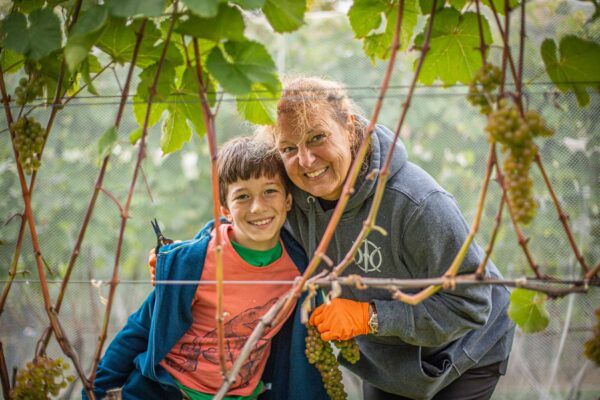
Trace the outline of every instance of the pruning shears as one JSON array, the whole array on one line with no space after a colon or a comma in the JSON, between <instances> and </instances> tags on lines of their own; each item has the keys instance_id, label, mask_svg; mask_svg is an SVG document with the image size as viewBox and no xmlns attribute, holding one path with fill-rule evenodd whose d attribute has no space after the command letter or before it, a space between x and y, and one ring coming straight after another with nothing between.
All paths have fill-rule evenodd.
<instances>
[{"instance_id":1,"label":"pruning shears","mask_svg":"<svg viewBox=\"0 0 600 400\"><path fill-rule=\"evenodd\" d=\"M156 218L154 218L151 222L152 227L157 238L157 244L155 250L155 254L158 255L159 250L161 246L168 244L173 243L173 240L165 237L162 233L159 226L158 222Z\"/></svg>"}]
</instances>

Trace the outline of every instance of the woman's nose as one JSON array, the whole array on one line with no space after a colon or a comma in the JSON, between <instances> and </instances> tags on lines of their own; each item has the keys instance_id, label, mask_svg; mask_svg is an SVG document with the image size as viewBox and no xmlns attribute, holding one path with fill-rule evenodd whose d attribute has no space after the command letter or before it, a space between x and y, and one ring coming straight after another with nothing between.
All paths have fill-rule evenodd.
<instances>
[{"instance_id":1,"label":"woman's nose","mask_svg":"<svg viewBox=\"0 0 600 400\"><path fill-rule=\"evenodd\" d=\"M300 166L304 168L309 168L313 163L315 159L314 155L312 153L309 149L300 147L298 152L299 162Z\"/></svg>"}]
</instances>

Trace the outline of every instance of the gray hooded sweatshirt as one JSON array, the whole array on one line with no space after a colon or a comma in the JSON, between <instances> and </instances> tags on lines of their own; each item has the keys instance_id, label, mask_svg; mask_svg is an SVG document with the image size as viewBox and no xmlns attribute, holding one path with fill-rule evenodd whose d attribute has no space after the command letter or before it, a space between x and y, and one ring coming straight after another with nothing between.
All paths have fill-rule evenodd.
<instances>
[{"instance_id":1,"label":"gray hooded sweatshirt","mask_svg":"<svg viewBox=\"0 0 600 400\"><path fill-rule=\"evenodd\" d=\"M360 360L353 365L340 358L341 363L371 384L385 391L416 399L428 399L470 368L489 365L508 359L515 327L507 315L509 292L504 286L477 285L441 291L415 306L393 300L388 290L343 287L341 298L374 303L378 311L379 331L377 335L366 335L357 337L361 352ZM376 223L387 231L387 237L373 230L362 244L351 265L345 270L344 275L356 274L371 278L395 278L399 279L440 277L445 273L467 236L469 229L453 197L422 169L407 161L407 154L403 144L397 144ZM339 263L355 241L372 204L377 181L365 179L370 171L382 169L387 154L392 144L392 132L379 124L373 136L369 168L359 179L327 251L328 257L335 263ZM295 186L293 190L294 206L288 215L288 227L311 257L334 211L324 211L317 199ZM476 244L472 244L458 274L474 273L483 257L483 252ZM486 276L497 278L502 277L491 261L486 268Z\"/></svg>"}]
</instances>

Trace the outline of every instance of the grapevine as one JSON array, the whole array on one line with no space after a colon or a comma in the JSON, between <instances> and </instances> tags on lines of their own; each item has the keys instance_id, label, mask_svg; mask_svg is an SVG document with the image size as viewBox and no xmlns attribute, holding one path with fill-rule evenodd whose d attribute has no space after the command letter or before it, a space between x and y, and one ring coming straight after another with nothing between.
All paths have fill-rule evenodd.
<instances>
[{"instance_id":1,"label":"grapevine","mask_svg":"<svg viewBox=\"0 0 600 400\"><path fill-rule=\"evenodd\" d=\"M592 361L598 366L600 367L600 308L595 310L597 322L593 330L593 337L588 340L584 345L584 353L586 357Z\"/></svg>"},{"instance_id":2,"label":"grapevine","mask_svg":"<svg viewBox=\"0 0 600 400\"><path fill-rule=\"evenodd\" d=\"M508 193L508 199L515 216L516 221L527 225L535 216L537 209L537 203L533 195L533 181L529 174L530 168L537 153L537 147L534 142L534 138L539 136L544 137L551 136L555 131L547 127L542 117L535 111L529 110L522 117L516 106L510 105L506 99L498 101L498 108L489 114L488 124L485 128L491 141L501 144L504 156L503 167L505 174L505 188Z\"/></svg>"},{"instance_id":3,"label":"grapevine","mask_svg":"<svg viewBox=\"0 0 600 400\"><path fill-rule=\"evenodd\" d=\"M30 175L39 169L40 163L39 157L44 145L46 133L39 123L33 117L22 117L12 125L15 137L14 140L15 147L19 155L19 161L25 172Z\"/></svg>"},{"instance_id":4,"label":"grapevine","mask_svg":"<svg viewBox=\"0 0 600 400\"><path fill-rule=\"evenodd\" d=\"M53 359L42 356L27 364L25 368L19 371L16 378L16 384L10 395L10 399L46 400L49 395L58 396L59 392L75 380L75 376L65 375L69 368L68 364L64 362L62 358Z\"/></svg>"},{"instance_id":5,"label":"grapevine","mask_svg":"<svg viewBox=\"0 0 600 400\"><path fill-rule=\"evenodd\" d=\"M309 363L314 364L319 371L321 375L324 387L327 393L332 400L343 400L348 399L342 381L342 375L337 360L329 343L322 340L318 331L314 326L310 325L307 327L308 333L306 340L306 348L305 353L308 359Z\"/></svg>"}]
</instances>

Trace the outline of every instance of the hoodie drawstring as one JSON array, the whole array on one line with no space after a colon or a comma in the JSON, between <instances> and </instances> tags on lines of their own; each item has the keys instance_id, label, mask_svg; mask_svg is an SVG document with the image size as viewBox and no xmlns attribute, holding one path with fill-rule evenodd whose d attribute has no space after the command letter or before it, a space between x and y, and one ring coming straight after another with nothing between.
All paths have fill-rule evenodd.
<instances>
[{"instance_id":1,"label":"hoodie drawstring","mask_svg":"<svg viewBox=\"0 0 600 400\"><path fill-rule=\"evenodd\" d=\"M315 203L316 199L312 196L307 196L307 202L309 206L308 219L308 258L310 259L313 257L316 246L316 212Z\"/></svg>"}]
</instances>

